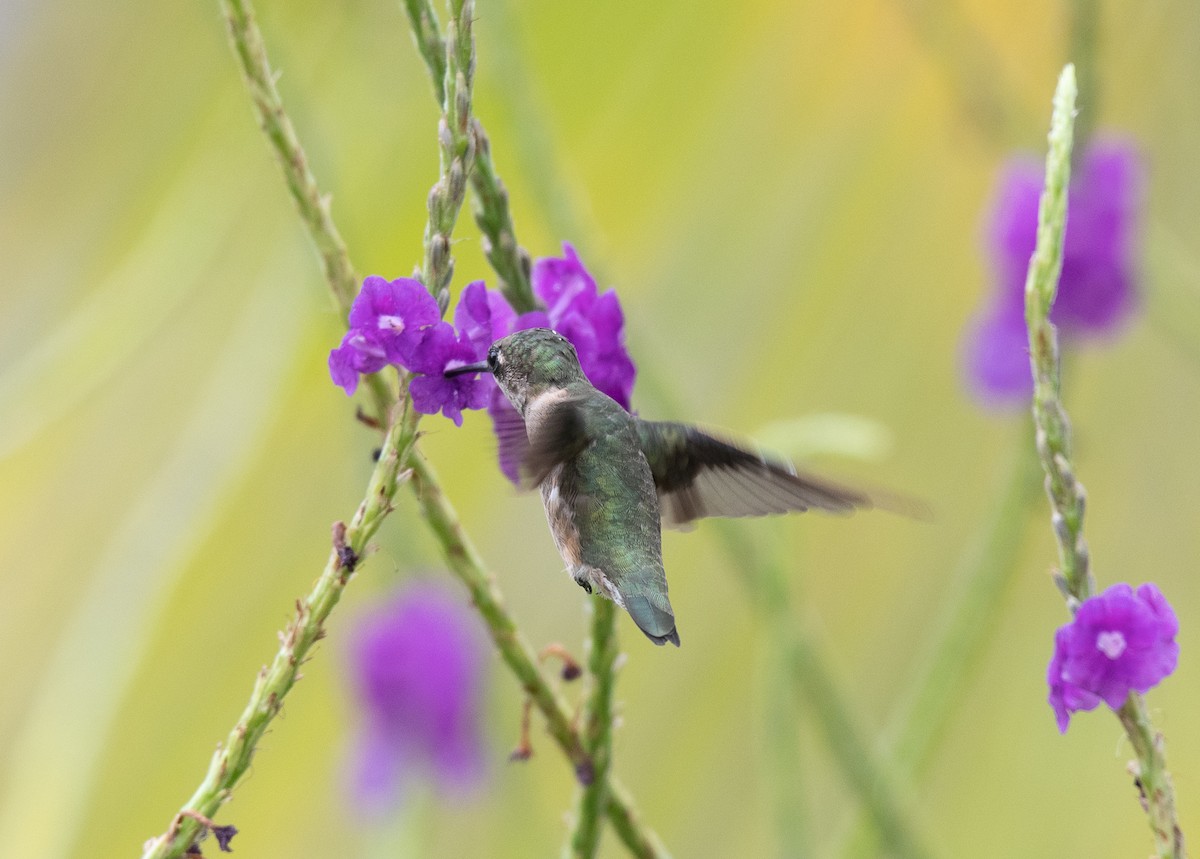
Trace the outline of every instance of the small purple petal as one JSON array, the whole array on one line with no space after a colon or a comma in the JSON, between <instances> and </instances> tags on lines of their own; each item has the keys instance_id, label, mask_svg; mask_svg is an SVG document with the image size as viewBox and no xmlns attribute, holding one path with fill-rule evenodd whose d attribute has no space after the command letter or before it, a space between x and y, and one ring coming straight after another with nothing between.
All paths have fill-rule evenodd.
<instances>
[{"instance_id":1,"label":"small purple petal","mask_svg":"<svg viewBox=\"0 0 1200 859\"><path fill-rule=\"evenodd\" d=\"M507 333L534 328L548 328L552 327L551 322L547 314L544 311L536 310L524 313L517 317L512 323L511 330Z\"/></svg>"},{"instance_id":2,"label":"small purple petal","mask_svg":"<svg viewBox=\"0 0 1200 859\"><path fill-rule=\"evenodd\" d=\"M411 775L409 771L417 768L418 764L407 757L404 750L405 742L394 737L381 730L368 726L356 738L351 754L349 773L356 811L370 818L381 818L404 801L403 793L406 774Z\"/></svg>"},{"instance_id":3,"label":"small purple petal","mask_svg":"<svg viewBox=\"0 0 1200 859\"><path fill-rule=\"evenodd\" d=\"M582 265L573 246L564 241L563 246L564 256L560 258L541 258L534 265L531 279L534 292L545 305L549 316L553 320L561 318L571 311L586 313L596 297L597 289L595 281Z\"/></svg>"},{"instance_id":4,"label":"small purple petal","mask_svg":"<svg viewBox=\"0 0 1200 859\"><path fill-rule=\"evenodd\" d=\"M467 286L460 297L455 313L455 327L469 338L476 353L476 360L482 360L492 342L506 335L511 331L516 315L500 292L487 290L483 281L476 281Z\"/></svg>"},{"instance_id":5,"label":"small purple petal","mask_svg":"<svg viewBox=\"0 0 1200 859\"><path fill-rule=\"evenodd\" d=\"M343 338L340 346L329 353L328 364L333 382L343 388L348 395L352 395L356 390L361 375L377 372L387 365L387 360L381 353L354 331L349 331Z\"/></svg>"},{"instance_id":6,"label":"small purple petal","mask_svg":"<svg viewBox=\"0 0 1200 859\"><path fill-rule=\"evenodd\" d=\"M967 378L982 403L991 407L1004 407L1027 404L1032 393L1033 385L1028 348L1027 332L1023 317L993 312L974 321L964 344Z\"/></svg>"},{"instance_id":7,"label":"small purple petal","mask_svg":"<svg viewBox=\"0 0 1200 859\"><path fill-rule=\"evenodd\" d=\"M373 275L364 279L363 285L352 306L349 316L349 328L390 330L396 328L396 321L402 321L405 330L417 330L440 320L440 312L435 299L418 280L411 278L400 278L390 282L381 276Z\"/></svg>"},{"instance_id":8,"label":"small purple petal","mask_svg":"<svg viewBox=\"0 0 1200 859\"><path fill-rule=\"evenodd\" d=\"M389 363L408 367L413 349L423 340L425 330L439 321L440 313L436 302L418 281L410 278L403 278L390 282L381 277L373 275L366 278L352 305L349 315L349 329L340 346L329 354L329 369L334 382L351 395L358 386L358 376L379 371Z\"/></svg>"},{"instance_id":9,"label":"small purple petal","mask_svg":"<svg viewBox=\"0 0 1200 859\"><path fill-rule=\"evenodd\" d=\"M441 787L458 792L476 785L484 772L480 730L484 652L475 619L461 598L430 582L406 585L395 598L372 612L358 625L352 651L352 665L357 696L363 710L364 728L357 741L353 771L359 801L375 810L394 803L419 769L428 768Z\"/></svg>"},{"instance_id":10,"label":"small purple petal","mask_svg":"<svg viewBox=\"0 0 1200 859\"><path fill-rule=\"evenodd\" d=\"M599 342L611 344L623 342L624 321L624 314L614 289L609 289L598 297L591 309L589 317Z\"/></svg>"},{"instance_id":11,"label":"small purple petal","mask_svg":"<svg viewBox=\"0 0 1200 859\"><path fill-rule=\"evenodd\" d=\"M1049 702L1054 710L1060 731L1065 731L1071 712L1093 709L1102 700L1113 710L1122 706L1131 692L1144 693L1174 671L1178 661L1179 645L1173 640L1179 627L1175 615L1157 588L1151 584L1142 585L1136 592L1127 584L1117 584L1081 603L1074 619L1056 632L1054 653L1048 667Z\"/></svg>"},{"instance_id":12,"label":"small purple petal","mask_svg":"<svg viewBox=\"0 0 1200 859\"><path fill-rule=\"evenodd\" d=\"M467 334L457 334L449 324L443 322L428 329L411 357L412 370L425 374L412 377L409 388L414 408L422 414L435 414L440 411L458 426L463 425L462 409L480 409L486 407L491 389L496 386L489 374L468 374L447 378L443 375L446 370L476 362L478 356Z\"/></svg>"},{"instance_id":13,"label":"small purple petal","mask_svg":"<svg viewBox=\"0 0 1200 859\"><path fill-rule=\"evenodd\" d=\"M459 355L459 336L448 322L440 322L423 330L421 337L411 350L407 366L413 373L436 374L440 375L446 368L451 359L455 357L464 357L464 363L470 363L473 358L473 351L468 347L466 356Z\"/></svg>"},{"instance_id":14,"label":"small purple petal","mask_svg":"<svg viewBox=\"0 0 1200 859\"><path fill-rule=\"evenodd\" d=\"M360 375L354 368L354 349L343 341L342 345L330 352L328 360L328 365L331 377L335 384L344 389L345 393L349 396L354 394L359 383Z\"/></svg>"}]
</instances>

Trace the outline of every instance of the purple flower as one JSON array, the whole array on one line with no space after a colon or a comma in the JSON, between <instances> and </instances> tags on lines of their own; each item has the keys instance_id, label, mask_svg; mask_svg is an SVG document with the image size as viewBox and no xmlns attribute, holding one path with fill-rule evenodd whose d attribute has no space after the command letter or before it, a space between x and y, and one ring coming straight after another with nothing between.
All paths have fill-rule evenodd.
<instances>
[{"instance_id":1,"label":"purple flower","mask_svg":"<svg viewBox=\"0 0 1200 859\"><path fill-rule=\"evenodd\" d=\"M473 617L463 601L432 582L407 584L388 602L361 619L351 649L351 668L357 701L364 715L352 763L352 779L358 807L380 814L401 800L405 785L420 775L431 776L440 788L459 793L478 784L484 774L483 743L481 738L483 674L485 651Z\"/></svg>"},{"instance_id":2,"label":"purple flower","mask_svg":"<svg viewBox=\"0 0 1200 859\"><path fill-rule=\"evenodd\" d=\"M534 327L552 327L574 343L584 372L595 386L629 409L636 369L624 345L624 316L614 290L598 294L594 278L586 271L572 246L564 243L564 257L540 259L532 269L534 292L547 308L517 315L500 293L488 290L482 281L472 282L463 291L454 313L455 328L442 321L435 301L415 279L386 280L375 275L366 279L350 313L350 329L328 358L332 380L352 395L362 374L375 372L392 363L413 373L409 386L414 408L425 415L440 412L461 426L464 410L488 407L498 436L502 471L515 482L527 442L520 418L487 374L444 377L445 370L482 360L491 344L514 331Z\"/></svg>"},{"instance_id":3,"label":"purple flower","mask_svg":"<svg viewBox=\"0 0 1200 859\"><path fill-rule=\"evenodd\" d=\"M629 410L636 369L624 345L624 317L614 290L598 295L594 278L586 271L572 245L563 242L564 257L558 258L541 258L534 264L532 275L533 290L546 307L547 326L566 336L575 346L584 373L592 384Z\"/></svg>"},{"instance_id":4,"label":"purple flower","mask_svg":"<svg viewBox=\"0 0 1200 859\"><path fill-rule=\"evenodd\" d=\"M500 292L487 290L483 281L475 281L468 285L461 294L454 316L455 326L460 333L467 336L476 351L476 360L483 360L491 344L512 331L516 314Z\"/></svg>"},{"instance_id":5,"label":"purple flower","mask_svg":"<svg viewBox=\"0 0 1200 859\"><path fill-rule=\"evenodd\" d=\"M1069 190L1063 264L1057 296L1050 317L1067 341L1112 334L1128 319L1135 305L1134 244L1140 198L1142 168L1137 151L1129 143L1098 139L1083 153ZM1024 287L1029 260L1035 248L1038 204L1043 184L1043 168L1033 160L1019 159L1011 161L1001 173L986 231L986 243L995 273L995 290L985 309L969 327L964 346L966 375L972 389L985 404L999 406L1026 404L1033 390L1024 317Z\"/></svg>"},{"instance_id":6,"label":"purple flower","mask_svg":"<svg viewBox=\"0 0 1200 859\"><path fill-rule=\"evenodd\" d=\"M407 367L417 374L410 380L409 389L414 409L423 414L435 414L440 411L458 426L463 425L462 409L480 409L487 406L490 392L496 387L493 379L486 374L466 374L448 378L443 375L444 371L476 362L480 357L468 333L458 333L447 323L441 322L427 330L418 346L414 348Z\"/></svg>"},{"instance_id":7,"label":"purple flower","mask_svg":"<svg viewBox=\"0 0 1200 859\"><path fill-rule=\"evenodd\" d=\"M330 352L329 369L334 382L351 395L356 390L360 374L377 372L388 364L407 365L414 349L423 339L425 330L441 320L436 301L418 280L403 278L390 282L381 277L372 275L366 278L349 314L349 329L338 347Z\"/></svg>"},{"instance_id":8,"label":"purple flower","mask_svg":"<svg viewBox=\"0 0 1200 859\"><path fill-rule=\"evenodd\" d=\"M1175 639L1179 626L1175 614L1157 587L1149 583L1139 586L1136 592L1128 584L1120 583L1082 602L1072 622L1061 627L1056 632L1054 653L1048 667L1049 701L1054 711L1060 732L1066 732L1072 712L1093 709L1102 701L1114 709L1120 708L1131 692L1145 693L1175 670L1180 649Z\"/></svg>"},{"instance_id":9,"label":"purple flower","mask_svg":"<svg viewBox=\"0 0 1200 859\"><path fill-rule=\"evenodd\" d=\"M572 342L579 357L582 369L595 387L610 396L625 408L629 410L636 369L624 345L624 316L615 292L611 290L598 295L595 280L584 268L572 246L564 242L562 258L541 258L533 265L532 280L534 292L547 309L527 312L512 320L508 330L492 329L495 339L515 331L536 327L553 328ZM514 483L519 483L519 468L528 446L523 420L497 387L490 392L487 406L497 438L501 471Z\"/></svg>"}]
</instances>

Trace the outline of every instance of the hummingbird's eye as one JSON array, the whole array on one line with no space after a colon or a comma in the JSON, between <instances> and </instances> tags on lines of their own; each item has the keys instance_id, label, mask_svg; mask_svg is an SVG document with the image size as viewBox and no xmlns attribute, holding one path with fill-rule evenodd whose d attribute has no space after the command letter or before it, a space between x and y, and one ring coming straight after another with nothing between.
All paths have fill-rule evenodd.
<instances>
[{"instance_id":1,"label":"hummingbird's eye","mask_svg":"<svg viewBox=\"0 0 1200 859\"><path fill-rule=\"evenodd\" d=\"M499 365L498 352L493 349L488 351L487 359L487 363L492 372L495 373Z\"/></svg>"}]
</instances>

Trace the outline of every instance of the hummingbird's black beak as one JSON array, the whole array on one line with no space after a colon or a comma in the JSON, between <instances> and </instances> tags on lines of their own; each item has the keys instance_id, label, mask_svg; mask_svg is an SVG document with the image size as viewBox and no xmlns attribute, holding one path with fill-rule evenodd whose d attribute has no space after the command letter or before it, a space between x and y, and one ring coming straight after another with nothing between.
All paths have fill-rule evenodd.
<instances>
[{"instance_id":1,"label":"hummingbird's black beak","mask_svg":"<svg viewBox=\"0 0 1200 859\"><path fill-rule=\"evenodd\" d=\"M446 370L443 374L444 378L449 378L470 373L492 373L489 365L485 362L481 362L475 364L467 365Z\"/></svg>"}]
</instances>

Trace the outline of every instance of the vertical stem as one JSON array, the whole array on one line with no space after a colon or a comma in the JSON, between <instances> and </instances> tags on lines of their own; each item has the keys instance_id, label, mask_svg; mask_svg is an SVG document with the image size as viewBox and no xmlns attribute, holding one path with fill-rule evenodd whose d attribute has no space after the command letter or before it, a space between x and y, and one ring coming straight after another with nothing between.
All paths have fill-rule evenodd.
<instances>
[{"instance_id":1,"label":"vertical stem","mask_svg":"<svg viewBox=\"0 0 1200 859\"><path fill-rule=\"evenodd\" d=\"M1160 857L1172 857L1179 859L1186 856L1183 834L1176 820L1173 786L1166 766L1162 735L1156 732L1149 718L1144 701L1140 695L1132 694L1116 713L1129 737L1138 759L1133 769L1154 836L1156 849Z\"/></svg>"},{"instance_id":2,"label":"vertical stem","mask_svg":"<svg viewBox=\"0 0 1200 859\"><path fill-rule=\"evenodd\" d=\"M1059 547L1061 570L1058 581L1065 595L1078 602L1093 594L1094 584L1089 568L1089 554L1082 530L1085 502L1084 488L1076 481L1070 462L1070 424L1060 400L1060 362L1056 332L1048 317L1058 288L1066 223L1075 102L1074 68L1069 65L1063 71L1055 97L1046 168L1046 182L1040 203L1036 249L1030 261L1025 290L1026 312L1034 386L1033 409L1037 449L1046 474L1046 491L1052 504L1054 533Z\"/></svg>"},{"instance_id":3,"label":"vertical stem","mask_svg":"<svg viewBox=\"0 0 1200 859\"><path fill-rule=\"evenodd\" d=\"M424 260L421 271L421 280L436 299L444 315L449 303L449 285L454 270L450 249L451 235L464 198L467 179L473 167L476 150L471 121L471 105L474 69L473 0L451 0L450 19L447 24L446 61L443 82L442 116L439 122L438 133L441 175L428 197L429 216L424 237Z\"/></svg>"},{"instance_id":4,"label":"vertical stem","mask_svg":"<svg viewBox=\"0 0 1200 859\"><path fill-rule=\"evenodd\" d=\"M568 859L590 859L596 855L599 845L603 819L608 805L612 749L613 696L618 645L615 631L616 607L610 600L598 596L592 599L593 617L588 664L592 685L583 718L582 742L592 761L593 777L591 783L582 787L579 793L573 830L570 834L564 855Z\"/></svg>"},{"instance_id":5,"label":"vertical stem","mask_svg":"<svg viewBox=\"0 0 1200 859\"><path fill-rule=\"evenodd\" d=\"M404 6L410 22L414 42L429 71L435 98L439 106L443 105L445 98L446 45L441 36L437 16L429 0L404 0Z\"/></svg>"},{"instance_id":6,"label":"vertical stem","mask_svg":"<svg viewBox=\"0 0 1200 859\"><path fill-rule=\"evenodd\" d=\"M529 255L517 242L506 189L498 174L492 157L490 141L481 123L476 119L471 127L475 142L474 168L470 173L470 180L475 193L475 215L477 223L484 235L484 252L501 281L500 288L511 306L519 313L535 309L536 302L531 289ZM418 50L425 60L439 105L445 102L445 83L447 78L445 44L439 33L437 19L429 0L403 0Z\"/></svg>"},{"instance_id":7,"label":"vertical stem","mask_svg":"<svg viewBox=\"0 0 1200 859\"><path fill-rule=\"evenodd\" d=\"M142 859L173 859L182 855L196 839L204 825L197 816L211 818L230 797L252 763L258 742L282 708L284 700L299 678L299 669L316 643L325 635L324 623L340 599L358 561L366 550L367 543L393 508L392 503L401 480L400 468L411 450L415 438L414 423L402 417L394 421L385 438L381 454L369 481L365 497L349 525L335 529L334 547L311 593L304 600L297 600L295 616L280 636L281 646L270 666L264 667L257 677L249 700L238 721L212 759L206 776L164 834L147 842Z\"/></svg>"},{"instance_id":8,"label":"vertical stem","mask_svg":"<svg viewBox=\"0 0 1200 859\"><path fill-rule=\"evenodd\" d=\"M1058 288L1067 215L1067 202L1075 111L1076 84L1073 66L1068 64L1061 74L1055 95L1046 166L1045 186L1039 208L1037 242L1026 280L1026 318L1035 386L1033 406L1037 448L1046 476L1046 489L1052 509L1052 525L1058 545L1062 571L1055 576L1072 612L1094 592L1087 545L1082 532L1086 496L1082 485L1076 480L1071 460L1070 425L1061 398L1061 379L1057 335L1048 317ZM1117 713L1137 756L1133 768L1160 859L1181 859L1185 856L1184 839L1176 819L1173 785L1166 768L1162 737L1152 727L1141 696L1133 692Z\"/></svg>"}]
</instances>

